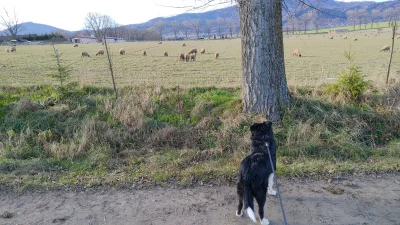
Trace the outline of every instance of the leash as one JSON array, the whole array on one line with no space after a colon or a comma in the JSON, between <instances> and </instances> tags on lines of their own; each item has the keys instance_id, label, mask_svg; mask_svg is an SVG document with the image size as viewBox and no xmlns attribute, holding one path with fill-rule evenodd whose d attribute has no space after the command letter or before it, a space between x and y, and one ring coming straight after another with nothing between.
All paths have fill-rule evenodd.
<instances>
[{"instance_id":1,"label":"leash","mask_svg":"<svg viewBox=\"0 0 400 225\"><path fill-rule=\"evenodd\" d=\"M266 143L266 145L268 152L271 165L273 173L274 173L274 178L276 185L277 190L280 203L280 205L284 221L284 224L287 225L287 222L285 212L283 205L282 200L280 193L279 187L278 183L277 178L273 164L272 159L270 152L268 143Z\"/></svg>"}]
</instances>

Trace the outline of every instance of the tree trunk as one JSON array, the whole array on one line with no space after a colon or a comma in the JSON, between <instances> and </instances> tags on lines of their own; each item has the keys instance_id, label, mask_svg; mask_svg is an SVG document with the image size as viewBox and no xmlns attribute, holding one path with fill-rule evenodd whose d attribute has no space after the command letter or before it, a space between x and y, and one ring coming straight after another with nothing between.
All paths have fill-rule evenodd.
<instances>
[{"instance_id":1,"label":"tree trunk","mask_svg":"<svg viewBox=\"0 0 400 225\"><path fill-rule=\"evenodd\" d=\"M257 113L266 115L267 119L273 121L281 121L281 116L280 109L289 105L289 93L286 80L284 59L283 46L282 17L282 5L281 0L238 0L241 26L242 64L243 88L242 92L243 98L243 111Z\"/></svg>"}]
</instances>

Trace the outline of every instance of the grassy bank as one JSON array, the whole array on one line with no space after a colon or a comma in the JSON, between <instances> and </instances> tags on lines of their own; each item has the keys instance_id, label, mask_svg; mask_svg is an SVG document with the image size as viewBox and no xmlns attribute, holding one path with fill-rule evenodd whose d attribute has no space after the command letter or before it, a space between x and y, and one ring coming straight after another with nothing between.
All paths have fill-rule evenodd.
<instances>
[{"instance_id":1,"label":"grassy bank","mask_svg":"<svg viewBox=\"0 0 400 225\"><path fill-rule=\"evenodd\" d=\"M126 87L120 90L120 99L114 101L112 89L71 85L65 93L50 86L18 87L0 87L0 187L20 189L62 187L83 187L170 184L188 185L199 182L230 182L234 180L239 162L249 151L249 126L255 121L263 121L262 117L256 115L241 113L240 88L195 88L185 89L154 87ZM273 126L279 146L277 171L280 176L336 176L341 173L356 172L399 172L400 144L399 86L365 95L361 103L353 103L330 97L313 88L291 88L292 104L284 114L282 123Z\"/></svg>"}]
</instances>

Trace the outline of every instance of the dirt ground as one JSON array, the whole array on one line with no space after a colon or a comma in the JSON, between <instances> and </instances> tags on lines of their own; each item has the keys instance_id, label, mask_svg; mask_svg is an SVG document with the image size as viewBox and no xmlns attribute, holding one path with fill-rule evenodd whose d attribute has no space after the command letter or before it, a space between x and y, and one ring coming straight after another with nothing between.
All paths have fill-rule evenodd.
<instances>
[{"instance_id":1,"label":"dirt ground","mask_svg":"<svg viewBox=\"0 0 400 225\"><path fill-rule=\"evenodd\" d=\"M113 224L133 224L148 225L153 224L176 225L202 224L231 225L254 224L246 215L241 218L235 216L235 212L237 201L235 186L213 186L207 185L188 189L156 187L148 189L138 189L88 190L76 192L65 191L36 192L20 194L4 191L0 192L0 224L24 225L55 224L77 224L82 225ZM400 175L393 175L351 177L339 179L314 181L310 180L280 179L280 186L287 218L289 224L347 224L377 224L381 225L400 224ZM272 225L284 224L277 196L267 196L266 215Z\"/></svg>"}]
</instances>

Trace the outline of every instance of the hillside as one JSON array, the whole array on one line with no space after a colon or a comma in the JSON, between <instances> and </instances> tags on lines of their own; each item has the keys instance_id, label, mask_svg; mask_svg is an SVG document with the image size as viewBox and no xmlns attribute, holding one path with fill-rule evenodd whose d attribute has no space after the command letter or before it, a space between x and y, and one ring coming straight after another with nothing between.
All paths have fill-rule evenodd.
<instances>
[{"instance_id":1,"label":"hillside","mask_svg":"<svg viewBox=\"0 0 400 225\"><path fill-rule=\"evenodd\" d=\"M61 31L65 32L65 30L55 27L49 25L31 22L24 22L26 23L22 23L22 27L20 32L18 32L19 35L32 34L48 34L54 32ZM0 35L4 34L5 35L4 31L0 31Z\"/></svg>"},{"instance_id":2,"label":"hillside","mask_svg":"<svg viewBox=\"0 0 400 225\"><path fill-rule=\"evenodd\" d=\"M332 27L345 26L349 24L346 12L353 10L365 9L366 13L364 18L362 18L363 22L371 22L372 10L376 9L380 11L380 12L374 22L391 20L383 13L389 9L400 8L400 0L381 2L368 1L358 2L346 2L331 0L326 0L322 1L318 0L312 0L307 2L321 11L317 13L320 21L320 28L328 28ZM186 13L170 17L158 17L141 24L131 24L126 27L143 30L154 26L160 20L165 22L167 33L172 33L171 21L177 21L181 22L197 19L200 21L201 33L204 32L207 20L215 20L219 17L224 19L224 24L220 25L226 34L226 21L233 21L236 31L239 26L239 16L237 6L233 6L225 8L199 13ZM302 23L298 18L312 9L307 6L299 4L298 0L286 0L284 5L283 16L283 26L290 26L288 20L289 16L294 16L296 19L296 29L303 29ZM313 29L313 25L311 21L306 29ZM214 32L216 25L219 22L215 21L214 26ZM357 18L356 20L361 20L361 18Z\"/></svg>"},{"instance_id":3,"label":"hillside","mask_svg":"<svg viewBox=\"0 0 400 225\"><path fill-rule=\"evenodd\" d=\"M317 13L321 23L320 28L328 28L348 25L348 21L346 13L351 10L365 9L366 13L363 19L368 22L371 22L372 10L380 10L375 22L391 20L387 15L388 9L393 9L392 14L399 10L394 10L395 8L400 9L400 0L381 2L368 1L352 2L346 2L331 0L311 0L307 3L320 10L321 11ZM237 31L239 18L237 6L232 6L226 8L213 10L199 13L185 13L169 17L158 17L141 24L129 24L124 27L142 30L155 26L157 22L161 20L165 22L165 29L167 34L171 34L172 30L171 21L178 21L182 26L182 22L197 19L200 21L201 33L204 32L207 20L214 20L213 29L215 31L215 26L220 26L226 33L226 21L232 21ZM301 21L298 18L312 9L307 6L299 4L299 0L285 0L283 14L283 25L289 27L288 18L293 15L296 19L296 29L302 29ZM24 23L20 34L43 34L63 30L52 26L30 22ZM224 21L222 25L217 25L216 19L221 17ZM314 25L310 22L307 29L312 29ZM5 34L0 31L0 36ZM398 15L394 15L392 18L396 17ZM70 30L66 32L72 33ZM358 17L356 20L360 20Z\"/></svg>"}]
</instances>

